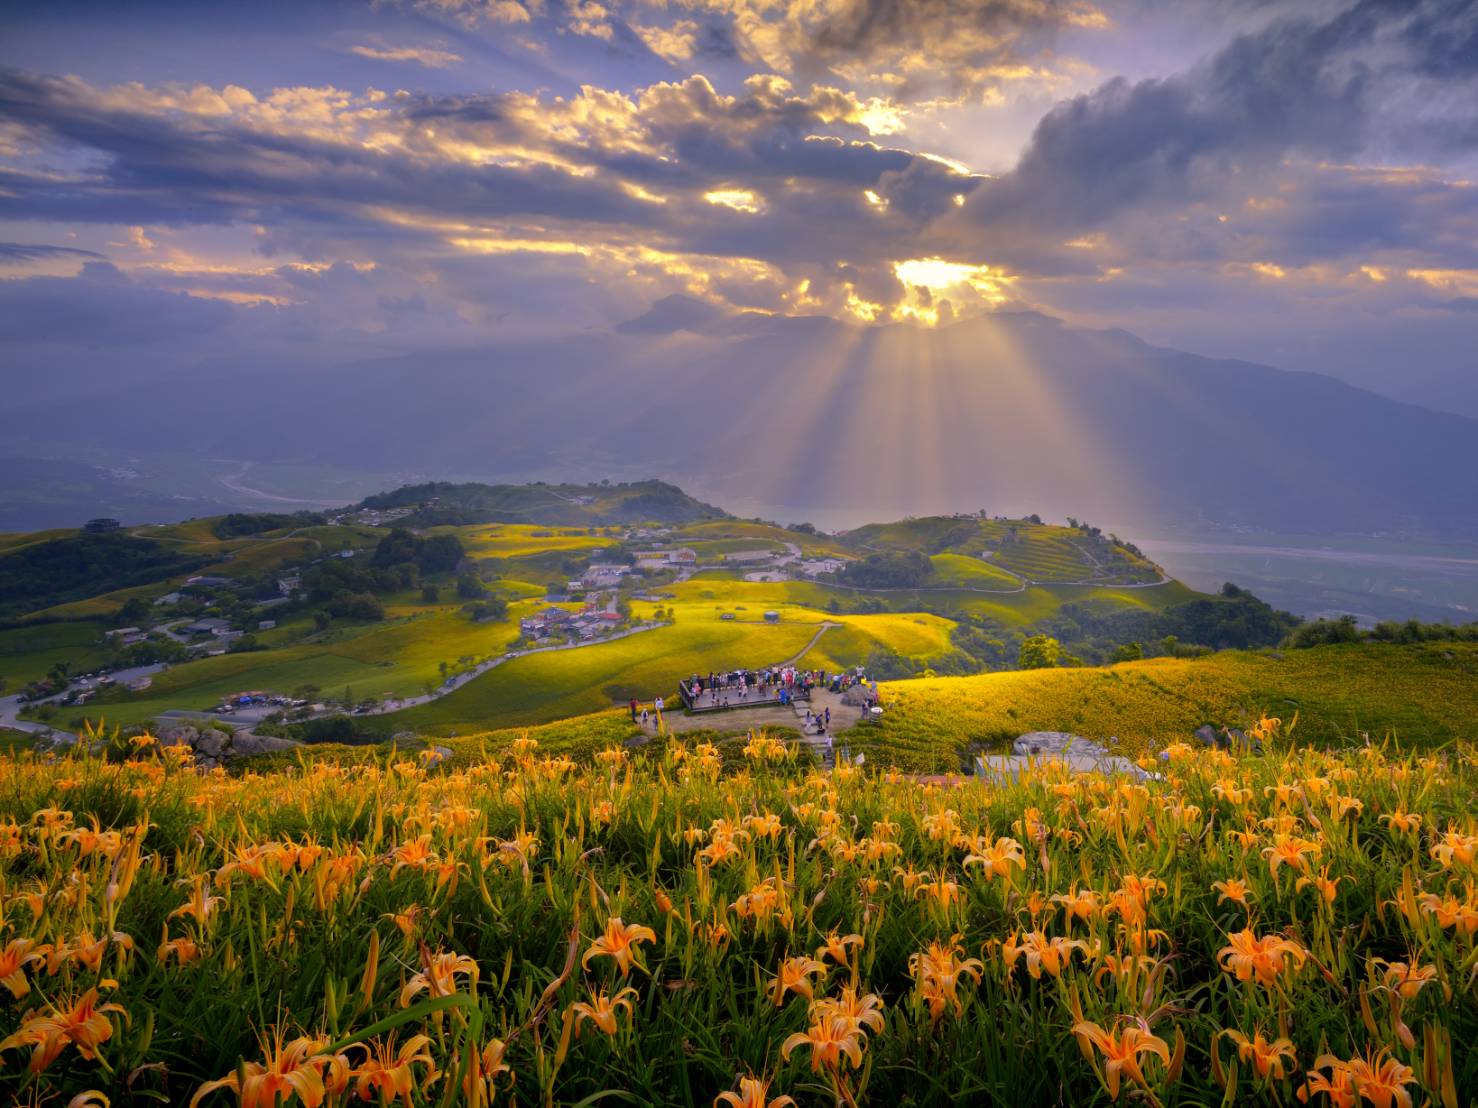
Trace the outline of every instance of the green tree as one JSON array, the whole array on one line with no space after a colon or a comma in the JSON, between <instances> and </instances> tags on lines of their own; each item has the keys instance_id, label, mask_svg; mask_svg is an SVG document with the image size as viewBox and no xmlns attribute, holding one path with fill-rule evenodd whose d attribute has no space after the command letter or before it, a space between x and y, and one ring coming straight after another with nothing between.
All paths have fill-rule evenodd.
<instances>
[{"instance_id":1,"label":"green tree","mask_svg":"<svg viewBox=\"0 0 1478 1108\"><path fill-rule=\"evenodd\" d=\"M476 600L482 598L486 592L485 586L473 573L463 573L457 579L456 588L457 594L460 598L468 600Z\"/></svg>"},{"instance_id":2,"label":"green tree","mask_svg":"<svg viewBox=\"0 0 1478 1108\"><path fill-rule=\"evenodd\" d=\"M437 585L430 583L422 585L421 594L422 600L429 603L436 603L439 599L440 593Z\"/></svg>"},{"instance_id":3,"label":"green tree","mask_svg":"<svg viewBox=\"0 0 1478 1108\"><path fill-rule=\"evenodd\" d=\"M1136 641L1117 646L1112 653L1111 661L1116 663L1139 660L1144 657L1142 644Z\"/></svg>"},{"instance_id":4,"label":"green tree","mask_svg":"<svg viewBox=\"0 0 1478 1108\"><path fill-rule=\"evenodd\" d=\"M1056 668L1062 653L1061 645L1058 640L1046 635L1037 635L1028 638L1022 642L1018 658L1018 668L1025 669Z\"/></svg>"}]
</instances>

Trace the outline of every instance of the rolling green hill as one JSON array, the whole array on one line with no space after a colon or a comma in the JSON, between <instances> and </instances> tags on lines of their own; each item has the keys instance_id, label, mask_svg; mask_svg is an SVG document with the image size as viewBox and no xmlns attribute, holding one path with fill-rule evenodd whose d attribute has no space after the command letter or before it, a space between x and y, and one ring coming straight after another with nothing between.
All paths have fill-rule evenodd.
<instances>
[{"instance_id":1,"label":"rolling green hill","mask_svg":"<svg viewBox=\"0 0 1478 1108\"><path fill-rule=\"evenodd\" d=\"M1229 651L1194 659L1163 658L1099 668L1034 670L886 683L881 694L886 710L879 725L860 728L848 736L853 747L884 763L919 771L958 772L970 749L1001 750L1021 733L1037 730L1069 731L1097 741L1118 740L1128 751L1145 750L1190 737L1200 725L1244 726L1265 712L1289 722L1297 715L1294 737L1301 742L1333 744L1394 736L1402 745L1428 748L1473 735L1478 713L1478 645L1463 642L1413 645L1346 645L1280 652Z\"/></svg>"}]
</instances>

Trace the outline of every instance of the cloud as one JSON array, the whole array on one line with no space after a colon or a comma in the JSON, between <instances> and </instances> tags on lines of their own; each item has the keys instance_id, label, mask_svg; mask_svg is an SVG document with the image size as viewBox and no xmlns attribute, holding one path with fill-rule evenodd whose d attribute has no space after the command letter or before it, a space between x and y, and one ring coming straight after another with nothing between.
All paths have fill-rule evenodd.
<instances>
[{"instance_id":1,"label":"cloud","mask_svg":"<svg viewBox=\"0 0 1478 1108\"><path fill-rule=\"evenodd\" d=\"M350 46L348 52L359 56L376 60L395 62L409 62L429 68L446 68L463 60L460 55L448 51L422 47L405 47L383 48L366 45Z\"/></svg>"},{"instance_id":2,"label":"cloud","mask_svg":"<svg viewBox=\"0 0 1478 1108\"><path fill-rule=\"evenodd\" d=\"M33 277L0 282L0 330L11 343L51 343L99 348L114 344L137 344L165 339L177 341L219 330L229 322L232 309L226 304L181 293L171 293L143 287L108 262L86 262L77 278Z\"/></svg>"},{"instance_id":3,"label":"cloud","mask_svg":"<svg viewBox=\"0 0 1478 1108\"><path fill-rule=\"evenodd\" d=\"M984 224L1026 219L1039 226L1093 227L1128 209L1218 201L1264 187L1285 159L1351 161L1371 152L1437 157L1474 148L1460 121L1471 123L1472 86L1464 99L1454 100L1451 87L1408 114L1390 108L1415 98L1436 69L1452 80L1478 73L1478 62L1461 69L1438 30L1475 24L1474 7L1463 0L1423 0L1409 4L1363 0L1323 20L1279 19L1256 32L1239 36L1204 63L1172 77L1136 81L1119 78L1058 105L1040 121L1015 170L975 196L969 213Z\"/></svg>"},{"instance_id":4,"label":"cloud","mask_svg":"<svg viewBox=\"0 0 1478 1108\"><path fill-rule=\"evenodd\" d=\"M75 257L102 258L101 254L89 250L49 244L26 244L10 242L0 242L0 262L19 262L61 257Z\"/></svg>"}]
</instances>

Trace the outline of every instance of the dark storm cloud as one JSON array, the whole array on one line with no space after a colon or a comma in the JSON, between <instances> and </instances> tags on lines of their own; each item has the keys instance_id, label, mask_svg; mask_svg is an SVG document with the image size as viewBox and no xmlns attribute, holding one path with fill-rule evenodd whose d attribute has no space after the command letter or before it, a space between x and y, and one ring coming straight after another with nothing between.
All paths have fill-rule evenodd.
<instances>
[{"instance_id":1,"label":"dark storm cloud","mask_svg":"<svg viewBox=\"0 0 1478 1108\"><path fill-rule=\"evenodd\" d=\"M984 223L1015 219L1080 227L1094 226L1127 208L1184 204L1257 189L1264 174L1288 156L1348 161L1378 142L1415 147L1422 139L1446 148L1412 150L1420 154L1453 154L1452 143L1466 149L1473 111L1471 102L1447 116L1432 112L1411 128L1383 113L1413 81L1437 71L1452 77L1478 71L1478 62L1458 62L1450 52L1450 32L1473 23L1474 6L1462 0L1432 0L1417 4L1367 0L1324 20L1281 19L1254 33L1239 36L1202 65L1176 76L1132 82L1120 77L1057 106L1039 123L1015 170L978 195L971 214Z\"/></svg>"}]
</instances>

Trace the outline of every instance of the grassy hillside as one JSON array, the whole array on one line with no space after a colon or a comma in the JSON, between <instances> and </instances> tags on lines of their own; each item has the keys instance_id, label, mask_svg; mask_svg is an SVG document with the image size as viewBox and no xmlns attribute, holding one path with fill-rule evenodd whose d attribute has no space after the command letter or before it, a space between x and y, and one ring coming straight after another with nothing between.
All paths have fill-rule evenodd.
<instances>
[{"instance_id":1,"label":"grassy hillside","mask_svg":"<svg viewBox=\"0 0 1478 1108\"><path fill-rule=\"evenodd\" d=\"M1265 711L1288 720L1298 713L1296 736L1302 742L1329 744L1394 734L1405 745L1430 746L1473 736L1478 713L1478 646L1471 644L1425 644L1416 646L1349 645L1280 652L1226 652L1198 659L1156 659L1104 668L1037 670L889 683L882 688L886 712L881 723L854 731L851 744L886 762L919 770L956 771L967 746L1000 748L1021 733L1034 730L1065 730L1098 740L1117 738L1132 750L1186 738L1201 724L1240 725Z\"/></svg>"},{"instance_id":2,"label":"grassy hillside","mask_svg":"<svg viewBox=\"0 0 1478 1108\"><path fill-rule=\"evenodd\" d=\"M1086 582L1111 584L1132 584L1159 580L1159 570L1138 552L1087 527L1067 527L1022 520L985 519L972 516L940 516L909 519L893 523L867 525L847 533L842 539L856 552L909 551L934 556L939 583L975 584L956 580L967 565L973 576L979 563L1004 585L982 584L975 587L1008 587L1027 581L1034 583ZM940 563L939 555L956 556Z\"/></svg>"}]
</instances>

